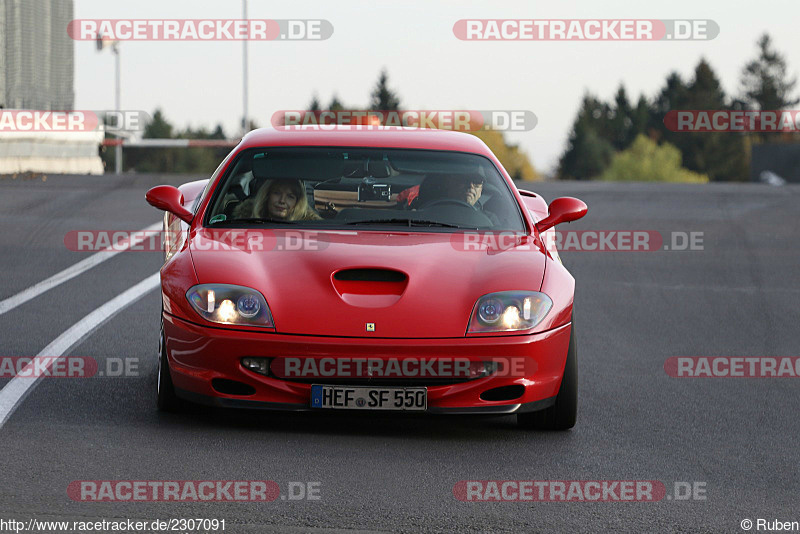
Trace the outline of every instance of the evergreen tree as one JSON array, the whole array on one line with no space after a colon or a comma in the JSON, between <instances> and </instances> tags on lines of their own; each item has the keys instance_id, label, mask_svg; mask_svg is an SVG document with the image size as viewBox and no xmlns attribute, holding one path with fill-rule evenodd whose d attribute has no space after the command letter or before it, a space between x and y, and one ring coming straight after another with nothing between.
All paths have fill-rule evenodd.
<instances>
[{"instance_id":1,"label":"evergreen tree","mask_svg":"<svg viewBox=\"0 0 800 534\"><path fill-rule=\"evenodd\" d=\"M648 135L651 110L647 100L644 95L640 95L639 99L632 115L632 135L634 139L639 135Z\"/></svg>"},{"instance_id":2,"label":"evergreen tree","mask_svg":"<svg viewBox=\"0 0 800 534\"><path fill-rule=\"evenodd\" d=\"M559 179L567 179L586 180L591 179L602 173L610 162L614 152L614 148L610 141L609 106L601 102L590 94L586 94L573 125L568 141L568 147L560 159L558 173Z\"/></svg>"},{"instance_id":3,"label":"evergreen tree","mask_svg":"<svg viewBox=\"0 0 800 534\"><path fill-rule=\"evenodd\" d=\"M698 173L707 174L712 181L731 181L746 180L748 175L748 166L743 135L732 132L676 132L673 137L683 156L683 166ZM695 110L728 110L732 109L726 103L726 96L717 77L707 62L702 58L695 70L694 78L687 88L682 109Z\"/></svg>"},{"instance_id":4,"label":"evergreen tree","mask_svg":"<svg viewBox=\"0 0 800 534\"><path fill-rule=\"evenodd\" d=\"M705 59L702 58L695 69L693 80L687 89L687 104L690 109L712 109L717 110L726 108L726 97L719 80L711 67Z\"/></svg>"},{"instance_id":5,"label":"evergreen tree","mask_svg":"<svg viewBox=\"0 0 800 534\"><path fill-rule=\"evenodd\" d=\"M165 118L161 110L162 109L156 109L151 120L145 127L143 134L143 138L164 139L172 138L173 134L173 127Z\"/></svg>"},{"instance_id":6,"label":"evergreen tree","mask_svg":"<svg viewBox=\"0 0 800 534\"><path fill-rule=\"evenodd\" d=\"M625 150L632 143L635 136L635 132L633 132L633 110L628 100L626 92L623 85L620 86L615 96L615 102L611 112L608 124L611 136L609 140L617 151Z\"/></svg>"},{"instance_id":7,"label":"evergreen tree","mask_svg":"<svg viewBox=\"0 0 800 534\"><path fill-rule=\"evenodd\" d=\"M344 110L344 105L339 101L338 96L334 94L334 95L328 107L328 110L335 111L339 111Z\"/></svg>"},{"instance_id":8,"label":"evergreen tree","mask_svg":"<svg viewBox=\"0 0 800 534\"><path fill-rule=\"evenodd\" d=\"M400 101L398 95L388 87L388 75L386 70L382 70L374 90L371 94L370 109L382 111L396 111L400 109Z\"/></svg>"},{"instance_id":9,"label":"evergreen tree","mask_svg":"<svg viewBox=\"0 0 800 534\"><path fill-rule=\"evenodd\" d=\"M664 121L667 113L672 110L685 109L687 87L678 73L674 71L668 75L665 85L653 102L651 109L649 127L657 133L656 137L667 141L678 146L678 133L669 131L665 126Z\"/></svg>"},{"instance_id":10,"label":"evergreen tree","mask_svg":"<svg viewBox=\"0 0 800 534\"><path fill-rule=\"evenodd\" d=\"M800 99L790 96L793 90L797 80L789 77L785 58L773 48L771 39L768 34L764 34L757 42L759 53L758 57L747 64L742 71L741 82L743 93L743 100L749 109L764 110L781 110L798 104Z\"/></svg>"},{"instance_id":11,"label":"evergreen tree","mask_svg":"<svg viewBox=\"0 0 800 534\"><path fill-rule=\"evenodd\" d=\"M222 140L226 139L226 136L224 132L223 128L221 124L217 124L214 130L209 137L211 139Z\"/></svg>"},{"instance_id":12,"label":"evergreen tree","mask_svg":"<svg viewBox=\"0 0 800 534\"><path fill-rule=\"evenodd\" d=\"M140 172L176 172L177 155L174 149L160 148L144 148L140 149L126 149L125 161L126 166L133 168ZM169 123L161 110L156 108L151 120L145 127L142 137L153 139L170 139L174 137L174 126Z\"/></svg>"}]
</instances>

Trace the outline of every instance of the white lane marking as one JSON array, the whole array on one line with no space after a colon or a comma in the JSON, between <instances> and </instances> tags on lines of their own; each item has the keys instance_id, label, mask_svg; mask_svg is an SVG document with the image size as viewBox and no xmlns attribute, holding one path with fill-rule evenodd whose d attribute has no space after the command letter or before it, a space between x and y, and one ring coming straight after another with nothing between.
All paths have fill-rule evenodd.
<instances>
[{"instance_id":1,"label":"white lane marking","mask_svg":"<svg viewBox=\"0 0 800 534\"><path fill-rule=\"evenodd\" d=\"M114 249L110 248L96 253L89 257L32 286L0 302L0 315L75 277L131 247L138 244L146 239L145 235L136 232L128 243ZM162 228L163 223L159 222L147 227L139 232L152 232Z\"/></svg>"},{"instance_id":2,"label":"white lane marking","mask_svg":"<svg viewBox=\"0 0 800 534\"><path fill-rule=\"evenodd\" d=\"M156 272L87 315L64 332L41 351L36 357L48 356L46 369L49 371L54 362L62 357L73 347L89 335L96 329L115 315L159 285L160 281L160 273ZM39 381L41 375L36 379L32 367L35 363L32 361L15 376L0 392L0 429L7 420Z\"/></svg>"}]
</instances>

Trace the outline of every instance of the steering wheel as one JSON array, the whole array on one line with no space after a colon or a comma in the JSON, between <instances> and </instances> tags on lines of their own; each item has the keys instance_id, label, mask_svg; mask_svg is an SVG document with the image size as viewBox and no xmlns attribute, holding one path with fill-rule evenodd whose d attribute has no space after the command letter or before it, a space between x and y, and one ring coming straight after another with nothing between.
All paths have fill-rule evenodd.
<instances>
[{"instance_id":1,"label":"steering wheel","mask_svg":"<svg viewBox=\"0 0 800 534\"><path fill-rule=\"evenodd\" d=\"M467 207L475 211L475 207L467 202L455 199L439 199L426 204L420 207L423 208L428 208L436 205L440 205L447 204L456 205L462 207Z\"/></svg>"}]
</instances>

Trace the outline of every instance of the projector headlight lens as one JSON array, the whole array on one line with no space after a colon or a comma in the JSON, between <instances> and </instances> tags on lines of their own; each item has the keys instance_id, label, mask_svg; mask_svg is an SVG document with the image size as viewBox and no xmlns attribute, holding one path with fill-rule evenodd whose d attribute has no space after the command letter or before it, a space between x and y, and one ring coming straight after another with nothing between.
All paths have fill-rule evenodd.
<instances>
[{"instance_id":1,"label":"projector headlight lens","mask_svg":"<svg viewBox=\"0 0 800 534\"><path fill-rule=\"evenodd\" d=\"M244 317L249 319L255 317L259 313L261 306L258 298L259 297L252 293L248 293L238 298L236 308L239 314Z\"/></svg>"},{"instance_id":2,"label":"projector headlight lens","mask_svg":"<svg viewBox=\"0 0 800 534\"><path fill-rule=\"evenodd\" d=\"M487 299L479 305L478 312L479 319L486 324L495 324L501 319L504 308L501 300L494 298Z\"/></svg>"}]
</instances>

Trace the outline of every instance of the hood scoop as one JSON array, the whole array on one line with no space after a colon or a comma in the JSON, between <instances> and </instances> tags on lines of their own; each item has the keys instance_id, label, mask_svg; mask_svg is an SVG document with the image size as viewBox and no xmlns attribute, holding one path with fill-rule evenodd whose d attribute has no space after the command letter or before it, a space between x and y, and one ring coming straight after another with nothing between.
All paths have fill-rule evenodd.
<instances>
[{"instance_id":1,"label":"hood scoop","mask_svg":"<svg viewBox=\"0 0 800 534\"><path fill-rule=\"evenodd\" d=\"M341 270L333 273L331 279L334 289L343 301L353 306L368 308L379 308L391 306L400 299L408 284L408 276L403 272L391 269L379 268L354 268Z\"/></svg>"}]
</instances>

